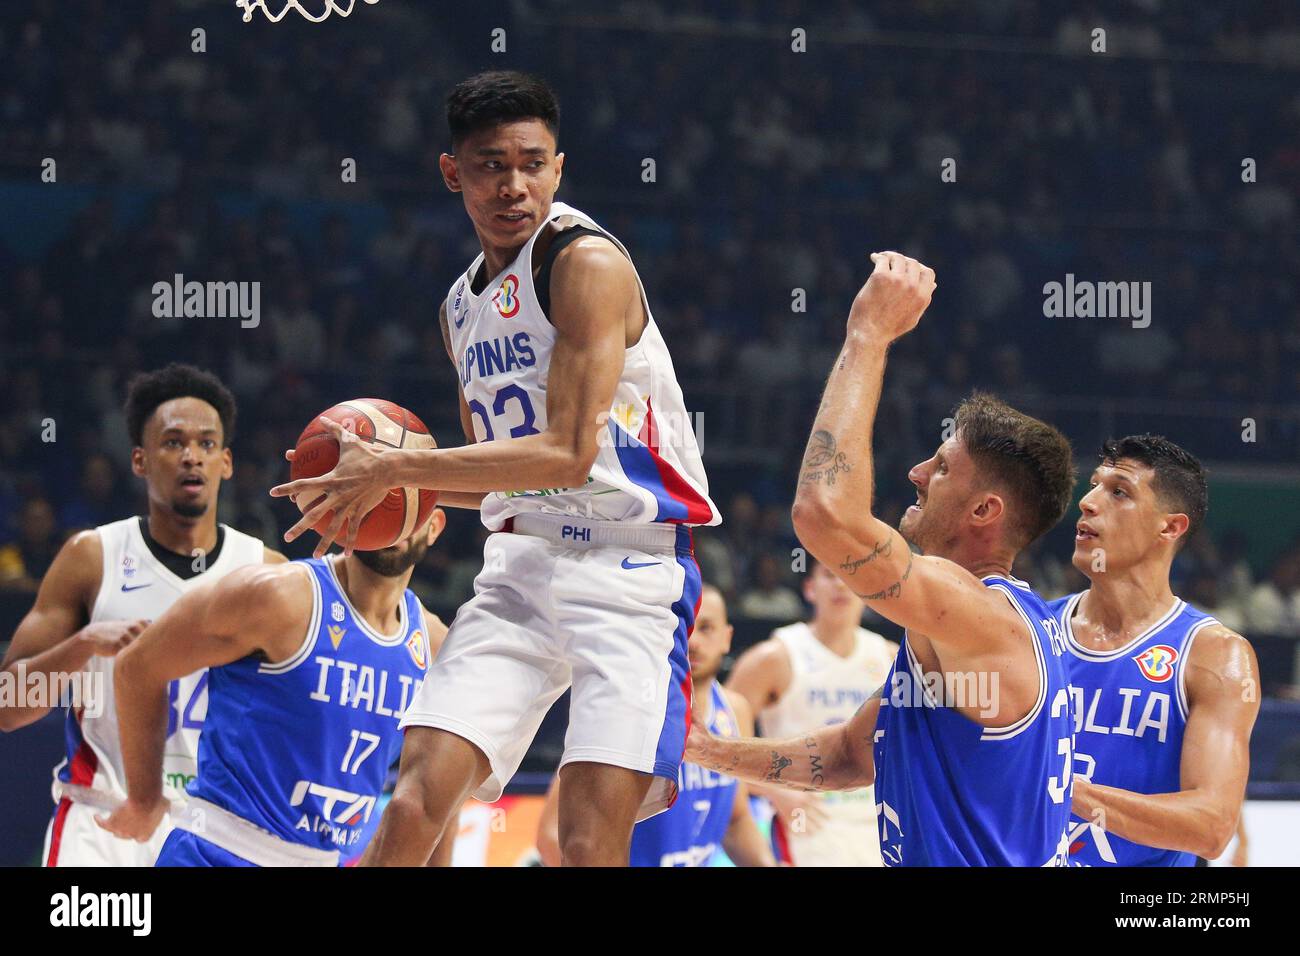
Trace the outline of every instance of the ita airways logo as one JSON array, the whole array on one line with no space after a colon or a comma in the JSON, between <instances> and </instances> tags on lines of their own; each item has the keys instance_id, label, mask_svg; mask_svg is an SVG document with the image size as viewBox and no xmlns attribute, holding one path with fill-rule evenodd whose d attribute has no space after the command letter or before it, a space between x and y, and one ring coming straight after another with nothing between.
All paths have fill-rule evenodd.
<instances>
[{"instance_id":1,"label":"ita airways logo","mask_svg":"<svg viewBox=\"0 0 1300 956\"><path fill-rule=\"evenodd\" d=\"M1152 646L1133 658L1144 676L1152 682L1163 683L1169 680L1174 674L1174 665L1179 656L1178 651L1170 645L1162 644Z\"/></svg>"},{"instance_id":2,"label":"ita airways logo","mask_svg":"<svg viewBox=\"0 0 1300 956\"><path fill-rule=\"evenodd\" d=\"M501 285L494 294L492 300L501 317L508 319L517 315L520 309L520 300L518 294L519 280L513 273L506 276Z\"/></svg>"},{"instance_id":3,"label":"ita airways logo","mask_svg":"<svg viewBox=\"0 0 1300 956\"><path fill-rule=\"evenodd\" d=\"M406 641L406 646L416 666L423 670L427 669L427 660L426 647L423 635L421 631L417 630L411 634L410 638Z\"/></svg>"}]
</instances>

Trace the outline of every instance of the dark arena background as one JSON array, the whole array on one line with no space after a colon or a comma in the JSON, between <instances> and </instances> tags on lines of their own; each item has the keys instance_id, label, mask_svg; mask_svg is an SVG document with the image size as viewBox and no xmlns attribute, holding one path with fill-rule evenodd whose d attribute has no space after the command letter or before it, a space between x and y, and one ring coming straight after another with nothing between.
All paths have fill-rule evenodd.
<instances>
[{"instance_id":1,"label":"dark arena background","mask_svg":"<svg viewBox=\"0 0 1300 956\"><path fill-rule=\"evenodd\" d=\"M52 557L71 533L144 511L142 483L132 476L122 400L129 377L178 359L218 372L240 402L234 473L221 494L219 519L297 557L309 555L315 536L281 542L298 511L266 490L288 478L283 454L315 413L351 396L380 395L416 412L443 446L461 444L456 377L438 333L438 304L478 249L459 197L444 189L437 160L449 147L443 100L452 84L481 69L521 69L542 75L560 95L565 176L557 198L588 211L629 247L671 352L724 524L695 534L703 578L725 592L736 634L730 658L806 612L790 504L807 435L872 249L895 248L934 267L939 285L926 319L892 350L876 433L879 514L893 524L914 496L907 469L930 456L958 399L981 387L1058 426L1071 438L1084 483L1104 437L1154 431L1189 447L1209 468L1211 504L1205 529L1176 558L1173 590L1250 639L1258 655L1264 702L1252 740L1244 854L1233 843L1219 863L1300 865L1300 94L1300 6L1290 3L1180 3L1169 0L881 2L426 2L378 0L315 24L292 10L280 23L224 0L6 0L0 32L0 610L0 649L29 608ZM37 864L50 807L50 771L63 754L63 714L0 737L7 812L0 816L0 864ZM457 862L511 866L527 860L539 802L563 748L564 699L550 715L501 806L519 825L496 828L485 806L466 812ZM486 534L473 512L448 508L448 529L416 570L412 588L448 623L471 591ZM154 285L183 281L261 283L257 317L159 317ZM1014 569L1049 598L1087 586L1071 565L1075 508ZM1083 282L1123 284L1126 312L1073 308ZM868 611L864 624L896 639L899 629ZM301 0L315 16L326 0Z\"/></svg>"}]
</instances>

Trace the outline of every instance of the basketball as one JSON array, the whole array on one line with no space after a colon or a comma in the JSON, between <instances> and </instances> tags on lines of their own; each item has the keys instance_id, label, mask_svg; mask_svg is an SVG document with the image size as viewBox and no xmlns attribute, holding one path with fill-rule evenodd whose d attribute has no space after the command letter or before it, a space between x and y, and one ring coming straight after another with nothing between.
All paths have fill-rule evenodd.
<instances>
[{"instance_id":1,"label":"basketball","mask_svg":"<svg viewBox=\"0 0 1300 956\"><path fill-rule=\"evenodd\" d=\"M291 480L316 477L330 472L339 460L339 444L319 419L323 417L339 423L364 440L398 448L433 448L437 445L424 423L409 411L387 400L364 398L338 404L318 415L298 437L291 465ZM437 502L437 491L412 488L391 488L383 501L368 513L361 523L354 546L356 550L371 551L390 547L407 537L429 518ZM334 516L331 510L312 529L323 534Z\"/></svg>"}]
</instances>

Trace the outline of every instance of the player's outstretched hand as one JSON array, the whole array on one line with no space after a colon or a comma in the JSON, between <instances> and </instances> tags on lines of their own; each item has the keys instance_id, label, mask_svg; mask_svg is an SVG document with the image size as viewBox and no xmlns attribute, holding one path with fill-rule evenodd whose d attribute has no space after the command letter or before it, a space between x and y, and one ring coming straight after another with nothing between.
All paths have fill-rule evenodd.
<instances>
[{"instance_id":1,"label":"player's outstretched hand","mask_svg":"<svg viewBox=\"0 0 1300 956\"><path fill-rule=\"evenodd\" d=\"M383 461L384 449L375 443L364 441L337 422L323 417L319 420L333 435L340 445L339 461L331 472L315 478L303 478L273 487L269 493L276 497L290 497L303 513L302 518L284 534L284 540L289 543L316 525L331 511L333 516L314 552L314 557L322 557L337 538L349 555L361 523L365 516L382 501L392 485L387 465ZM285 456L292 460L291 453Z\"/></svg>"},{"instance_id":2,"label":"player's outstretched hand","mask_svg":"<svg viewBox=\"0 0 1300 956\"><path fill-rule=\"evenodd\" d=\"M692 719L685 748L684 761L699 762L705 755L714 738L704 721L704 709L699 707L692 707L691 713Z\"/></svg>"},{"instance_id":3,"label":"player's outstretched hand","mask_svg":"<svg viewBox=\"0 0 1300 956\"><path fill-rule=\"evenodd\" d=\"M895 252L885 251L871 254L875 268L855 298L850 312L849 329L867 332L890 343L913 329L929 304L936 285L934 271L916 260Z\"/></svg>"},{"instance_id":4,"label":"player's outstretched hand","mask_svg":"<svg viewBox=\"0 0 1300 956\"><path fill-rule=\"evenodd\" d=\"M827 821L828 816L818 793L781 788L775 788L770 792L765 791L763 795L772 805L786 827L797 833L814 834Z\"/></svg>"},{"instance_id":5,"label":"player's outstretched hand","mask_svg":"<svg viewBox=\"0 0 1300 956\"><path fill-rule=\"evenodd\" d=\"M149 624L149 620L115 620L90 623L79 632L79 640L90 646L92 655L110 657L116 655L138 637Z\"/></svg>"},{"instance_id":6,"label":"player's outstretched hand","mask_svg":"<svg viewBox=\"0 0 1300 956\"><path fill-rule=\"evenodd\" d=\"M103 829L120 838L144 842L149 840L170 808L170 802L166 797L160 795L156 801L148 806L128 798L106 817L97 815L94 820Z\"/></svg>"}]
</instances>

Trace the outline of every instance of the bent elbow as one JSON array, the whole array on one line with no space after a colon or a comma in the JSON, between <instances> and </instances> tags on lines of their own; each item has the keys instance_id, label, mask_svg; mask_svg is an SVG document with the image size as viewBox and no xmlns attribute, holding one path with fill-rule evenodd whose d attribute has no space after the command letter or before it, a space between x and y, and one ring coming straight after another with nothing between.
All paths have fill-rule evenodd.
<instances>
[{"instance_id":1,"label":"bent elbow","mask_svg":"<svg viewBox=\"0 0 1300 956\"><path fill-rule=\"evenodd\" d=\"M1221 813L1206 830L1204 839L1195 852L1206 860L1213 860L1219 858L1225 852L1237 829L1237 817Z\"/></svg>"},{"instance_id":2,"label":"bent elbow","mask_svg":"<svg viewBox=\"0 0 1300 956\"><path fill-rule=\"evenodd\" d=\"M575 488L582 487L586 482L598 454L598 447L593 441L588 448L587 443L580 441L564 441L553 447L557 453L553 458L554 480L554 487Z\"/></svg>"},{"instance_id":3,"label":"bent elbow","mask_svg":"<svg viewBox=\"0 0 1300 956\"><path fill-rule=\"evenodd\" d=\"M793 527L800 541L811 549L815 549L818 541L825 535L836 528L839 523L834 513L820 493L800 490L792 506L791 517Z\"/></svg>"}]
</instances>

